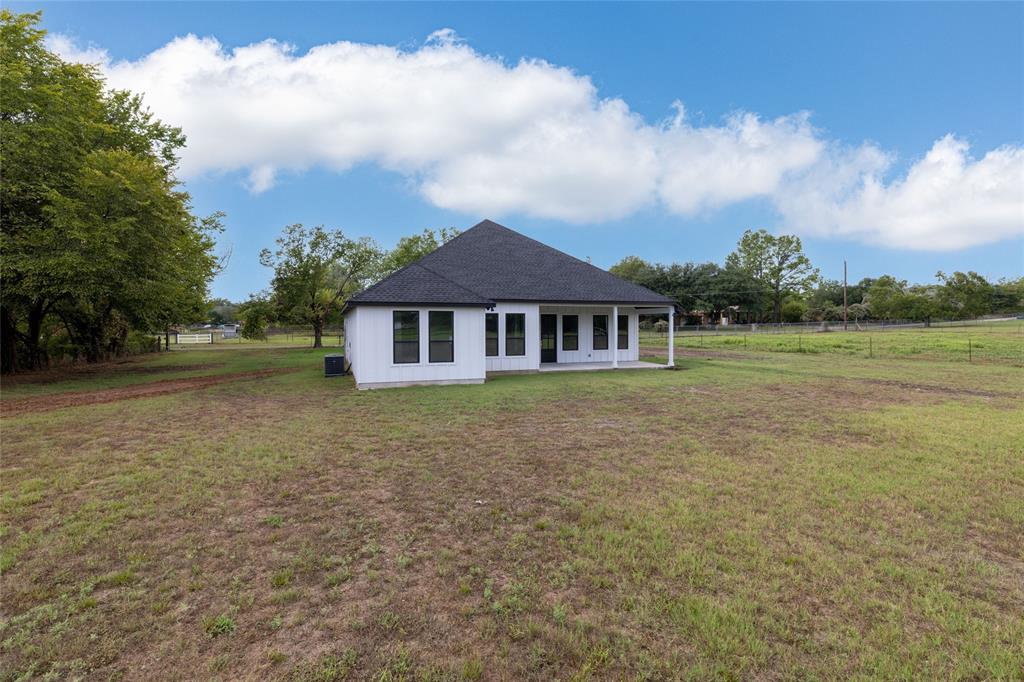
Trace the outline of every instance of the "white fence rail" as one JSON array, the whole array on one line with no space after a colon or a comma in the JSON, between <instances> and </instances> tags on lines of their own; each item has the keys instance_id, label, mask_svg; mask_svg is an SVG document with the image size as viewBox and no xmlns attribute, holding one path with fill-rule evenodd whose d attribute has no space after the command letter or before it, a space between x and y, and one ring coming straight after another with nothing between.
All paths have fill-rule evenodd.
<instances>
[{"instance_id":1,"label":"white fence rail","mask_svg":"<svg viewBox=\"0 0 1024 682\"><path fill-rule=\"evenodd\" d=\"M213 333L197 333L195 334L176 334L176 340L178 344L213 344Z\"/></svg>"}]
</instances>

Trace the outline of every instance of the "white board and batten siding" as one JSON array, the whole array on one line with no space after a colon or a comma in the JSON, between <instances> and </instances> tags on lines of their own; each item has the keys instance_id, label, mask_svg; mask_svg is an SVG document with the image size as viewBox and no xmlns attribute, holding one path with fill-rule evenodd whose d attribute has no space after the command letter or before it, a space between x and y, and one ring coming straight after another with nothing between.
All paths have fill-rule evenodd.
<instances>
[{"instance_id":1,"label":"white board and batten siding","mask_svg":"<svg viewBox=\"0 0 1024 682\"><path fill-rule=\"evenodd\" d=\"M515 371L537 371L540 366L539 312L540 308L539 304L521 303L497 303L493 309L485 312L498 314L498 355L486 357L486 372ZM525 355L509 356L506 352L506 316L510 313L521 313L525 315Z\"/></svg>"},{"instance_id":2,"label":"white board and batten siding","mask_svg":"<svg viewBox=\"0 0 1024 682\"><path fill-rule=\"evenodd\" d=\"M557 335L557 363L568 363L612 362L612 346L615 341L611 335L617 333L616 323L612 318L612 306L583 306L577 307L540 305L539 314L558 314ZM628 348L618 350L618 358L620 362L639 360L639 315L635 308L618 306L619 316L628 316ZM604 315L608 316L609 333L607 350L594 350L593 345L593 315ZM578 315L578 350L568 351L563 349L563 319L565 315Z\"/></svg>"},{"instance_id":3,"label":"white board and batten siding","mask_svg":"<svg viewBox=\"0 0 1024 682\"><path fill-rule=\"evenodd\" d=\"M482 308L401 306L397 307L375 306L357 306L345 316L345 342L346 350L358 388L380 388L428 383L440 384L453 383L482 383L485 378L484 318ZM393 353L393 313L398 310L419 312L419 363L395 363ZM453 311L454 362L429 363L428 311Z\"/></svg>"}]
</instances>

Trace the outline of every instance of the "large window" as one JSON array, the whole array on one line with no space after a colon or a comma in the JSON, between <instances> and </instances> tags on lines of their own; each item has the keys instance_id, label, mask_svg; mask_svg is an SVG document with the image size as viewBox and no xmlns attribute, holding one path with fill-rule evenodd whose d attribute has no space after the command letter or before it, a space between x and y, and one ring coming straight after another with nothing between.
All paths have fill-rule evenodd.
<instances>
[{"instance_id":1,"label":"large window","mask_svg":"<svg viewBox=\"0 0 1024 682\"><path fill-rule=\"evenodd\" d=\"M419 313L415 311L393 311L393 355L394 363L419 363Z\"/></svg>"},{"instance_id":2,"label":"large window","mask_svg":"<svg viewBox=\"0 0 1024 682\"><path fill-rule=\"evenodd\" d=\"M521 356L525 355L525 313L506 313L505 320L506 332L505 337L505 356Z\"/></svg>"},{"instance_id":3,"label":"large window","mask_svg":"<svg viewBox=\"0 0 1024 682\"><path fill-rule=\"evenodd\" d=\"M562 315L562 349L565 351L575 351L579 348L578 343L579 319L577 315Z\"/></svg>"},{"instance_id":4,"label":"large window","mask_svg":"<svg viewBox=\"0 0 1024 682\"><path fill-rule=\"evenodd\" d=\"M499 355L499 315L496 313L486 313L485 324L485 355L489 357Z\"/></svg>"},{"instance_id":5,"label":"large window","mask_svg":"<svg viewBox=\"0 0 1024 682\"><path fill-rule=\"evenodd\" d=\"M593 350L607 350L609 341L608 334L608 315L593 315Z\"/></svg>"},{"instance_id":6,"label":"large window","mask_svg":"<svg viewBox=\"0 0 1024 682\"><path fill-rule=\"evenodd\" d=\"M629 334L628 331L629 328L628 323L629 319L628 315L619 315L617 327L618 333L618 350L628 349Z\"/></svg>"},{"instance_id":7,"label":"large window","mask_svg":"<svg viewBox=\"0 0 1024 682\"><path fill-rule=\"evenodd\" d=\"M442 363L454 361L454 323L453 318L455 314L451 311L429 311L428 315L429 337L429 363Z\"/></svg>"}]
</instances>

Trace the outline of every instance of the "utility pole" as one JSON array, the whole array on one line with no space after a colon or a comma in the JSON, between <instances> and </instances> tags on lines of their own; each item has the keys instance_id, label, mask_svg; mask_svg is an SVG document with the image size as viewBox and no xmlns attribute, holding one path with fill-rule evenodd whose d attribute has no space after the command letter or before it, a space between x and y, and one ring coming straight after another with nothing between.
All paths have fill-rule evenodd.
<instances>
[{"instance_id":1,"label":"utility pole","mask_svg":"<svg viewBox=\"0 0 1024 682\"><path fill-rule=\"evenodd\" d=\"M848 311L847 288L847 262L844 258L844 269L843 292L843 324L844 331L848 331Z\"/></svg>"}]
</instances>

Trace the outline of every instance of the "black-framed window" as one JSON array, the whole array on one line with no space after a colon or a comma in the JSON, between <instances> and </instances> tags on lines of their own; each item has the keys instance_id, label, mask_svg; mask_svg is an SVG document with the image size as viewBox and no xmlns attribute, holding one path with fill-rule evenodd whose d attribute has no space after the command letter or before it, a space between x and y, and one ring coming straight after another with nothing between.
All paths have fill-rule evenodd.
<instances>
[{"instance_id":1,"label":"black-framed window","mask_svg":"<svg viewBox=\"0 0 1024 682\"><path fill-rule=\"evenodd\" d=\"M609 341L608 334L608 315L593 315L593 350L607 350Z\"/></svg>"},{"instance_id":2,"label":"black-framed window","mask_svg":"<svg viewBox=\"0 0 1024 682\"><path fill-rule=\"evenodd\" d=\"M618 338L618 343L617 347L619 350L628 349L629 334L628 329L629 329L628 324L629 319L628 315L619 315L617 324Z\"/></svg>"},{"instance_id":3,"label":"black-framed window","mask_svg":"<svg viewBox=\"0 0 1024 682\"><path fill-rule=\"evenodd\" d=\"M428 358L431 363L454 362L454 313L450 311L429 311L428 316L429 349Z\"/></svg>"},{"instance_id":4,"label":"black-framed window","mask_svg":"<svg viewBox=\"0 0 1024 682\"><path fill-rule=\"evenodd\" d=\"M419 363L419 311L399 311L395 310L393 314L393 360L395 364Z\"/></svg>"},{"instance_id":5,"label":"black-framed window","mask_svg":"<svg viewBox=\"0 0 1024 682\"><path fill-rule=\"evenodd\" d=\"M562 350L567 351L575 351L579 349L578 341L579 327L579 319L577 315L562 315Z\"/></svg>"},{"instance_id":6,"label":"black-framed window","mask_svg":"<svg viewBox=\"0 0 1024 682\"><path fill-rule=\"evenodd\" d=\"M522 356L526 354L525 349L525 313L506 313L505 318L505 356Z\"/></svg>"},{"instance_id":7,"label":"black-framed window","mask_svg":"<svg viewBox=\"0 0 1024 682\"><path fill-rule=\"evenodd\" d=\"M485 318L485 355L489 357L499 355L499 315L496 313L486 313Z\"/></svg>"}]
</instances>

